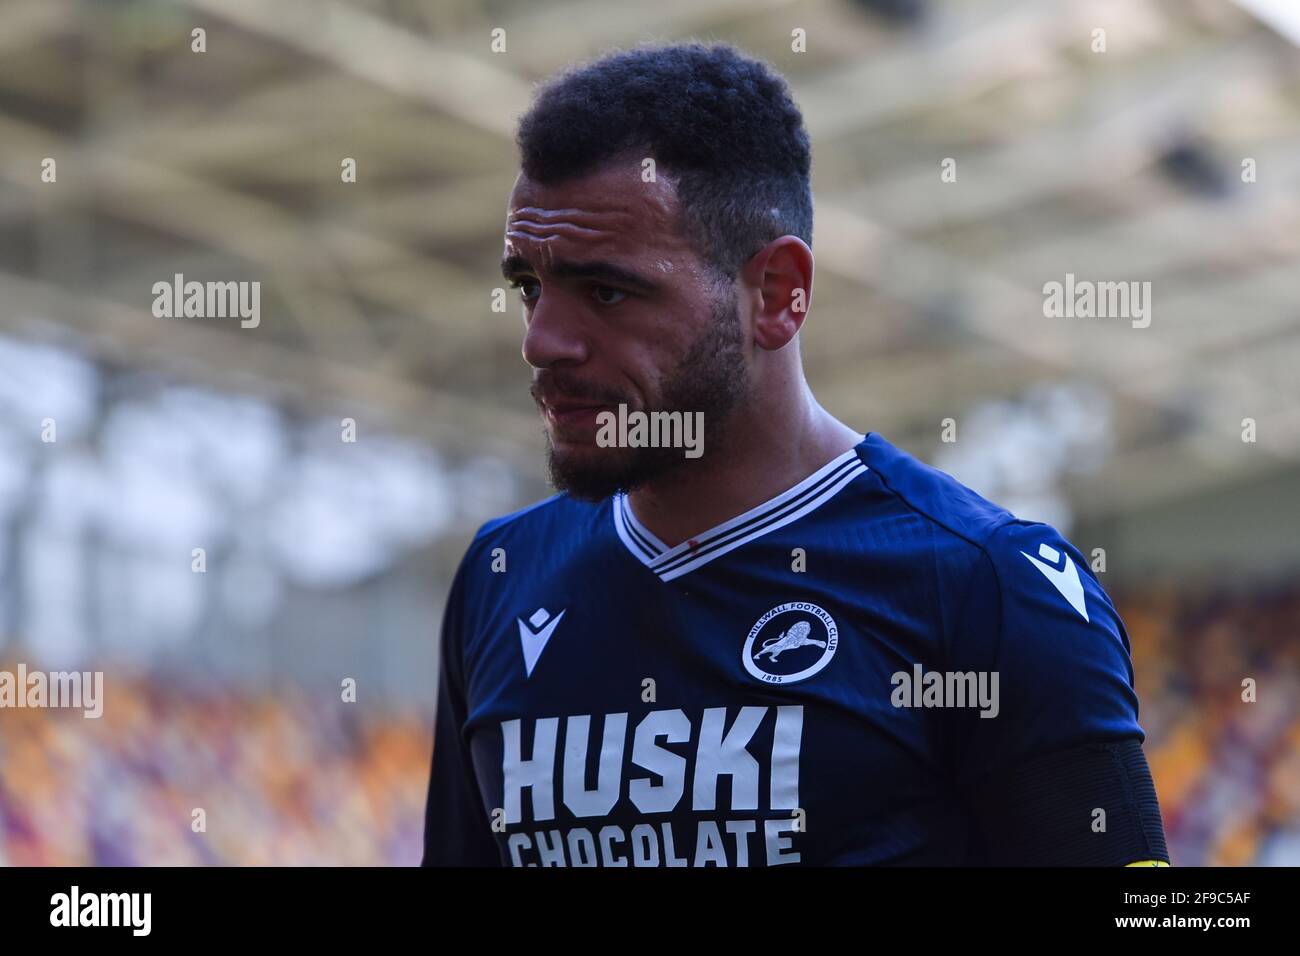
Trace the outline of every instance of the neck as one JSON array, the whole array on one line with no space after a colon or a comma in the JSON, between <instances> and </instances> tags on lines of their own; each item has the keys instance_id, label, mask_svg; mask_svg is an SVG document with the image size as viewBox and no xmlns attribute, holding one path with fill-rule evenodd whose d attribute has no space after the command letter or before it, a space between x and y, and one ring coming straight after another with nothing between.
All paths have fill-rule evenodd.
<instances>
[{"instance_id":1,"label":"neck","mask_svg":"<svg viewBox=\"0 0 1300 956\"><path fill-rule=\"evenodd\" d=\"M638 520L666 544L671 547L747 511L782 493L859 443L862 435L835 419L817 403L805 385L798 391L799 399L778 409L753 406L736 413L720 446L707 450L698 462L687 463L673 473L632 492L628 500Z\"/></svg>"}]
</instances>

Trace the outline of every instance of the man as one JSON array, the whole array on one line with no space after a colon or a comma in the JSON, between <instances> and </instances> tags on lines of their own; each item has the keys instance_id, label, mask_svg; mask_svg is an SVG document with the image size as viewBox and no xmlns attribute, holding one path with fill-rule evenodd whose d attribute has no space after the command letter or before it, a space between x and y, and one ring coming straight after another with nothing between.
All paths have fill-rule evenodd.
<instances>
[{"instance_id":1,"label":"man","mask_svg":"<svg viewBox=\"0 0 1300 956\"><path fill-rule=\"evenodd\" d=\"M518 128L523 167L508 202L503 272L521 294L533 394L545 423L555 498L483 526L468 549L448 597L424 852L425 865L1135 864L1168 862L1156 798L1143 753L1126 631L1080 553L1049 526L1020 520L886 442L843 425L817 404L802 374L798 339L813 281L809 138L782 79L730 47L687 44L616 53L544 86Z\"/></svg>"}]
</instances>

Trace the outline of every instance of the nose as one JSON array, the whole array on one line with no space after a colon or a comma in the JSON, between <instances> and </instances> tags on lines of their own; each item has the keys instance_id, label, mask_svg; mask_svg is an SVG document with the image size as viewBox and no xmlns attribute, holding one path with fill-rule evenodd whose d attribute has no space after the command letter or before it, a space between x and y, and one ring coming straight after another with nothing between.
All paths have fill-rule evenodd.
<instances>
[{"instance_id":1,"label":"nose","mask_svg":"<svg viewBox=\"0 0 1300 956\"><path fill-rule=\"evenodd\" d=\"M522 346L523 359L533 368L544 369L560 364L581 365L589 356L589 347L579 321L573 316L573 311L554 298L548 299L544 292L539 294L528 319Z\"/></svg>"}]
</instances>

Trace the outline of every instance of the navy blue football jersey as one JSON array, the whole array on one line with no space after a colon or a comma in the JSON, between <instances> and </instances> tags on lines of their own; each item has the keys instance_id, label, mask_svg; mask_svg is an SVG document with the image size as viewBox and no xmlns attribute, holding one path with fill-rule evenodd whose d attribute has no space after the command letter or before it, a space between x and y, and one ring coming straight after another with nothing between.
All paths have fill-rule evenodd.
<instances>
[{"instance_id":1,"label":"navy blue football jersey","mask_svg":"<svg viewBox=\"0 0 1300 956\"><path fill-rule=\"evenodd\" d=\"M617 866L968 864L986 860L971 796L984 782L1075 746L1141 739L1127 635L1115 609L1081 554L1050 526L1020 519L873 434L783 494L673 548L639 523L623 495L590 504L561 495L482 526L462 560L446 605L424 861L426 865Z\"/></svg>"}]
</instances>

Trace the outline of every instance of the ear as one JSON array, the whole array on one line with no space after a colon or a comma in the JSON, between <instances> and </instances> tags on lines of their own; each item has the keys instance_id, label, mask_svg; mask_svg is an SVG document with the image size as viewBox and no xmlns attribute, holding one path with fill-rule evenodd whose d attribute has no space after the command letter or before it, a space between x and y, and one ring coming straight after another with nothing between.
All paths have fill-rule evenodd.
<instances>
[{"instance_id":1,"label":"ear","mask_svg":"<svg viewBox=\"0 0 1300 956\"><path fill-rule=\"evenodd\" d=\"M798 332L806 318L811 298L814 264L812 250L798 237L787 235L770 242L742 267L740 277L755 307L752 322L755 344L766 350L778 350L790 342Z\"/></svg>"}]
</instances>

